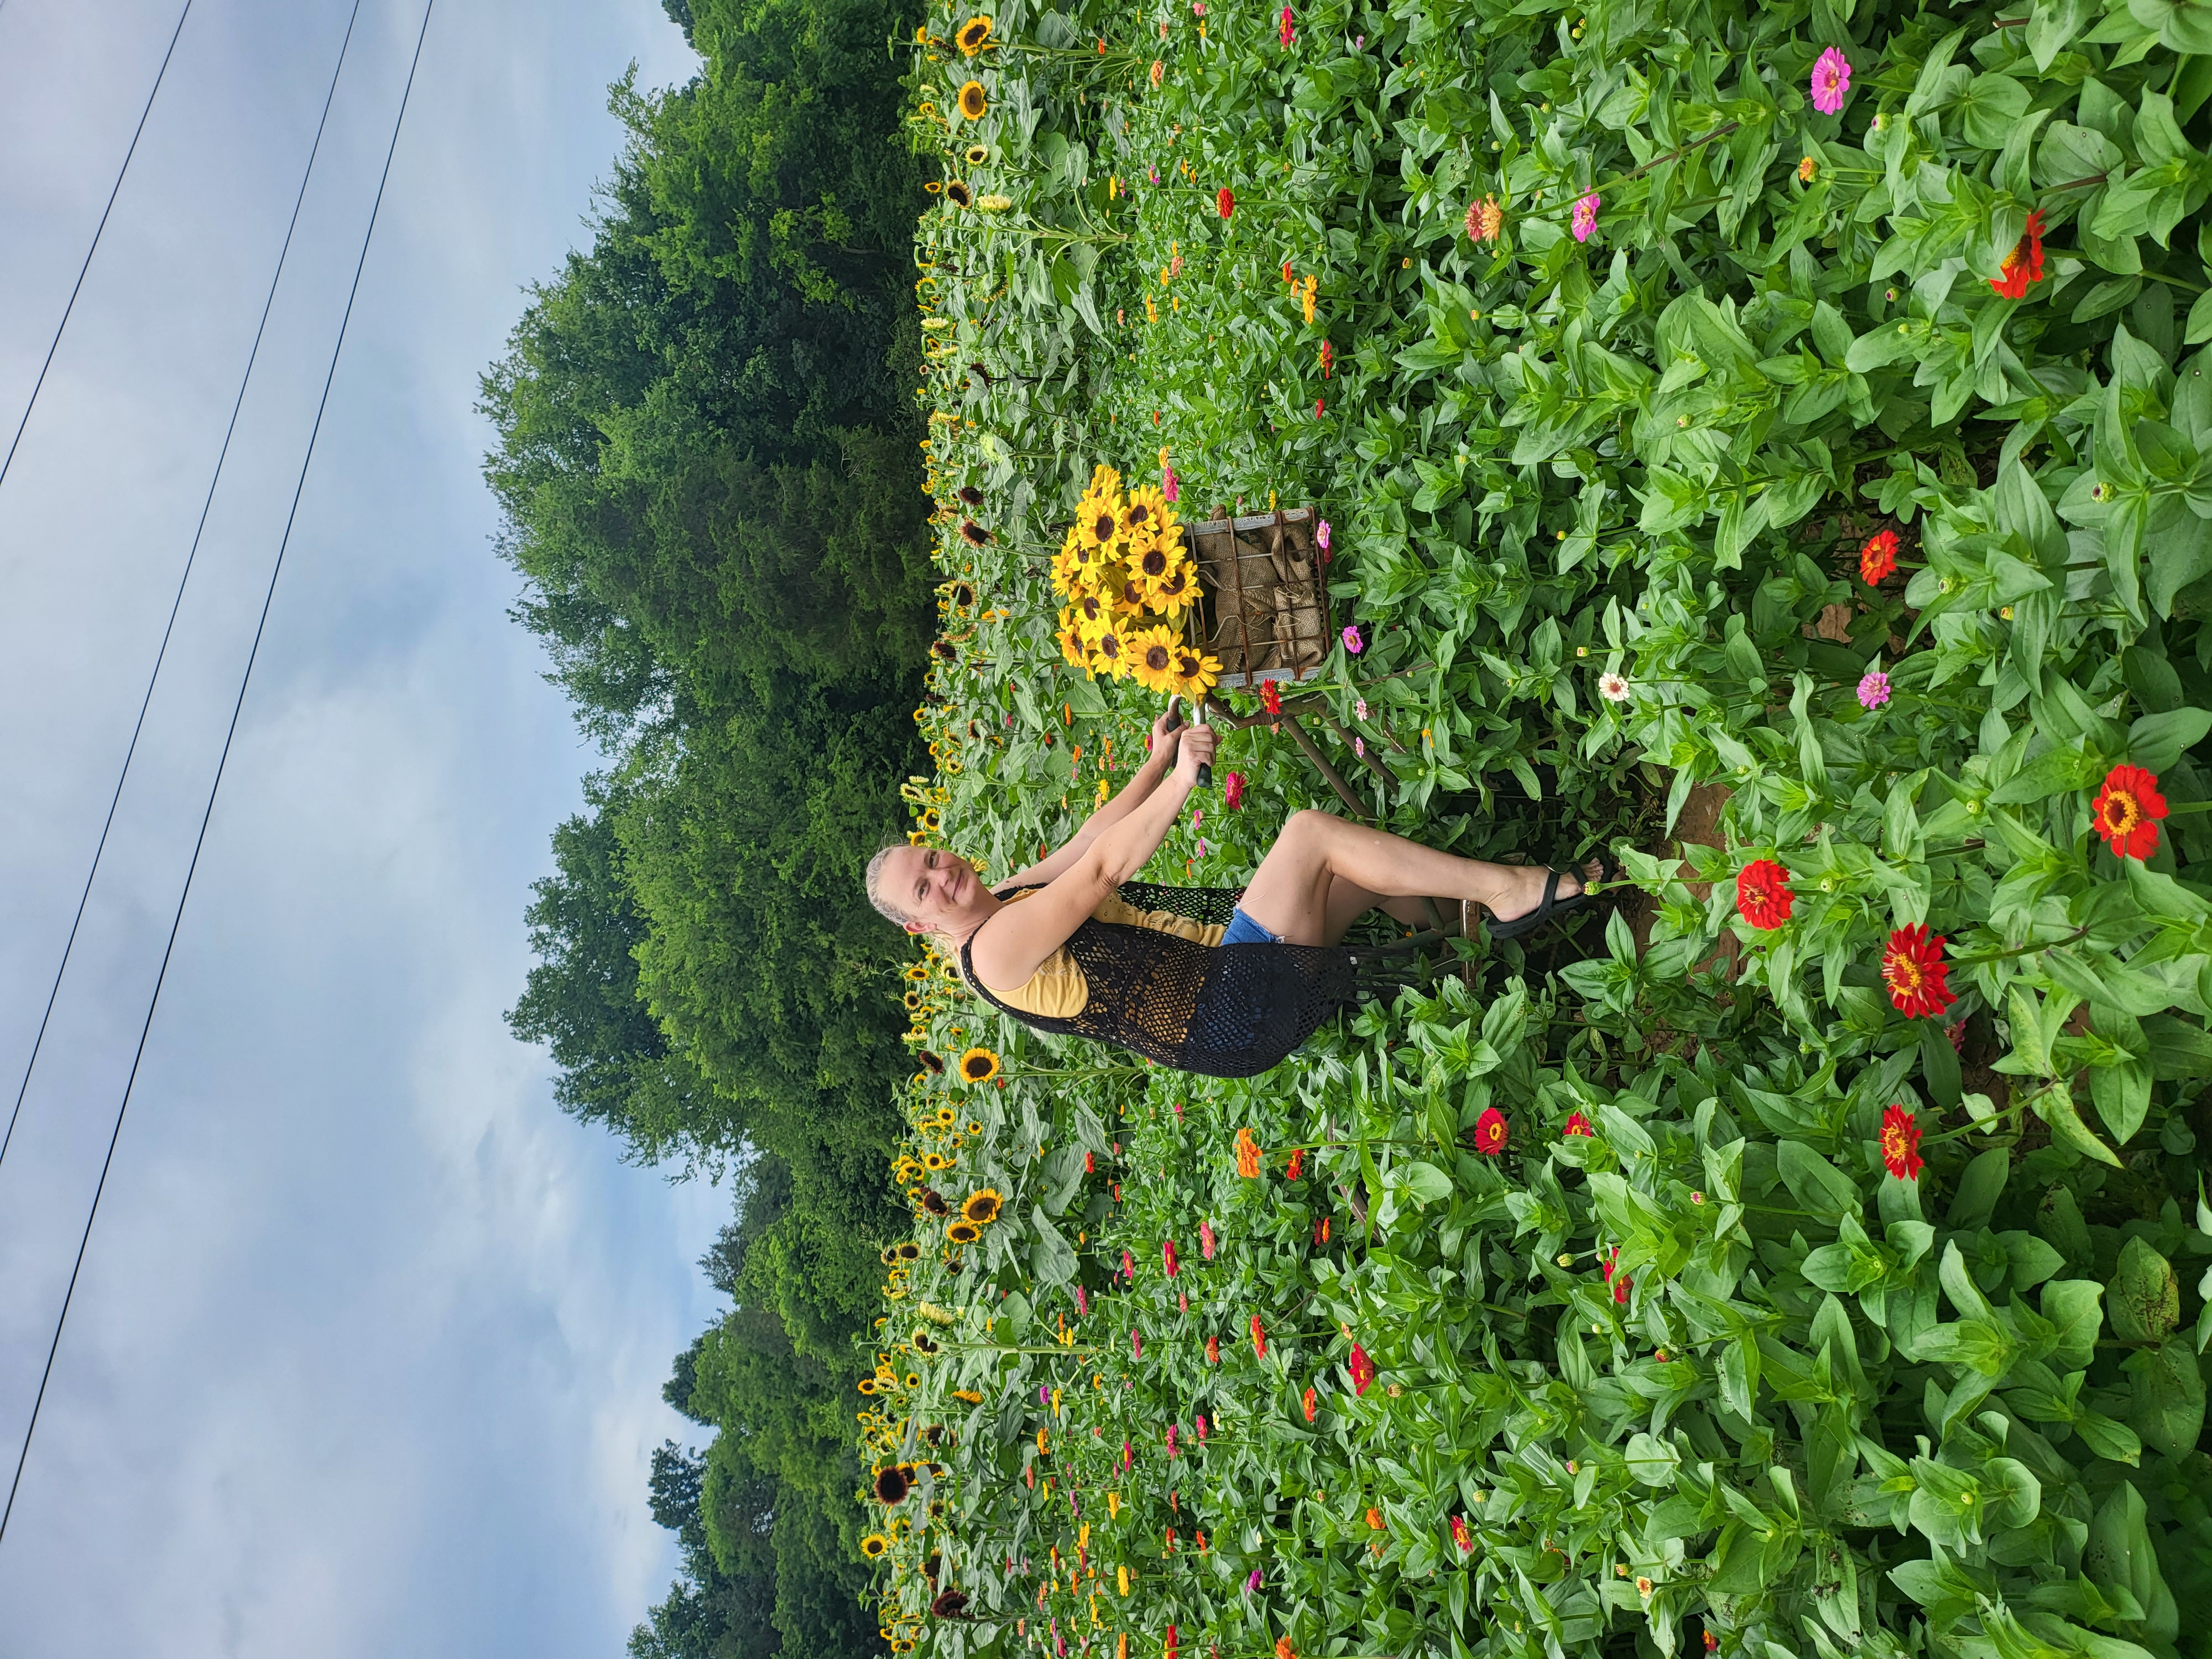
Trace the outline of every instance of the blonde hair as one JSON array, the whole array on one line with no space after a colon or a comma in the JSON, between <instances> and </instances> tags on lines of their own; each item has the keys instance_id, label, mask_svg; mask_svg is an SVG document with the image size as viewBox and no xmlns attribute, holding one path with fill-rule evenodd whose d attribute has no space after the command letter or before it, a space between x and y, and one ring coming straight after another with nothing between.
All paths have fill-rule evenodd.
<instances>
[{"instance_id":1,"label":"blonde hair","mask_svg":"<svg viewBox=\"0 0 2212 1659\"><path fill-rule=\"evenodd\" d=\"M885 896L881 879L883 870L890 854L909 843L902 840L884 844L872 856L866 868L864 881L866 895L871 904L879 914L905 928L915 926L912 918L895 906Z\"/></svg>"}]
</instances>

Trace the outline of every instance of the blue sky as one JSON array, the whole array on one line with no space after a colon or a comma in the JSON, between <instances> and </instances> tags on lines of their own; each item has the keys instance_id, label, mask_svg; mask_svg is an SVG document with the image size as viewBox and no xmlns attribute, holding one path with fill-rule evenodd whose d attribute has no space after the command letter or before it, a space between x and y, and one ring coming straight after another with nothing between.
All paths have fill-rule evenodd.
<instances>
[{"instance_id":1,"label":"blue sky","mask_svg":"<svg viewBox=\"0 0 2212 1659\"><path fill-rule=\"evenodd\" d=\"M476 382L521 307L523 284L555 270L618 143L604 90L633 58L653 86L687 77L693 60L656 0L440 0L313 471L0 1565L9 1655L612 1655L675 1566L644 1502L650 1449L687 1426L658 1397L671 1358L714 1310L695 1261L726 1213L724 1194L621 1165L613 1144L553 1108L549 1062L502 1026L528 966L520 912L591 763L531 640L506 618L517 584L494 553ZM13 1100L183 562L343 27L349 0L198 0L0 503L0 1113ZM12 1466L301 456L422 3L367 0L298 240L106 859L0 1182L0 1483ZM0 0L0 433L13 432L182 0Z\"/></svg>"}]
</instances>

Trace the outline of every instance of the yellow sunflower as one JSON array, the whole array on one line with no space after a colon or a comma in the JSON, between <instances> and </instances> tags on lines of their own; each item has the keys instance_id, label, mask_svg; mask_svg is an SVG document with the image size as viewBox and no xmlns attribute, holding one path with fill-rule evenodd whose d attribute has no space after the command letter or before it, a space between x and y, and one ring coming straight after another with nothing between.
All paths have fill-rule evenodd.
<instances>
[{"instance_id":1,"label":"yellow sunflower","mask_svg":"<svg viewBox=\"0 0 2212 1659\"><path fill-rule=\"evenodd\" d=\"M1121 535L1119 494L1087 495L1079 505L1077 528L1086 546L1100 550L1111 549Z\"/></svg>"},{"instance_id":2,"label":"yellow sunflower","mask_svg":"<svg viewBox=\"0 0 2212 1659\"><path fill-rule=\"evenodd\" d=\"M971 1406L981 1404L982 1396L980 1392L969 1389L953 1390L952 1397Z\"/></svg>"},{"instance_id":3,"label":"yellow sunflower","mask_svg":"<svg viewBox=\"0 0 2212 1659\"><path fill-rule=\"evenodd\" d=\"M920 992L909 991L903 994L902 1000L904 1006L909 1012L919 1012L922 1006L924 999Z\"/></svg>"},{"instance_id":4,"label":"yellow sunflower","mask_svg":"<svg viewBox=\"0 0 2212 1659\"><path fill-rule=\"evenodd\" d=\"M1095 465L1093 477L1089 489L1091 493L1111 495L1119 493L1122 481L1118 471L1102 463Z\"/></svg>"},{"instance_id":5,"label":"yellow sunflower","mask_svg":"<svg viewBox=\"0 0 2212 1659\"><path fill-rule=\"evenodd\" d=\"M917 981L926 979L928 975L928 967L926 962L917 962L909 965L904 971L905 976L909 979Z\"/></svg>"},{"instance_id":6,"label":"yellow sunflower","mask_svg":"<svg viewBox=\"0 0 2212 1659\"><path fill-rule=\"evenodd\" d=\"M1144 689L1164 696L1176 690L1180 683L1176 668L1180 643L1174 634L1164 625L1157 624L1132 633L1127 641L1131 675Z\"/></svg>"},{"instance_id":7,"label":"yellow sunflower","mask_svg":"<svg viewBox=\"0 0 2212 1659\"><path fill-rule=\"evenodd\" d=\"M1087 669L1091 662L1087 645L1074 623L1074 611L1067 611L1061 613L1060 620L1061 625L1055 636L1065 659L1070 665L1080 669Z\"/></svg>"},{"instance_id":8,"label":"yellow sunflower","mask_svg":"<svg viewBox=\"0 0 2212 1659\"><path fill-rule=\"evenodd\" d=\"M921 1246L910 1240L902 1242L896 1247L896 1252L901 1261L910 1262L918 1260L921 1255Z\"/></svg>"},{"instance_id":9,"label":"yellow sunflower","mask_svg":"<svg viewBox=\"0 0 2212 1659\"><path fill-rule=\"evenodd\" d=\"M1125 536L1133 540L1140 538L1149 541L1157 535L1163 523L1172 520L1173 515L1159 487L1143 484L1130 489L1121 514Z\"/></svg>"},{"instance_id":10,"label":"yellow sunflower","mask_svg":"<svg viewBox=\"0 0 2212 1659\"><path fill-rule=\"evenodd\" d=\"M1147 580L1147 595L1152 607L1172 617L1179 616L1196 601L1199 591L1194 572L1186 560L1177 557L1170 561L1164 574L1156 580Z\"/></svg>"},{"instance_id":11,"label":"yellow sunflower","mask_svg":"<svg viewBox=\"0 0 2212 1659\"><path fill-rule=\"evenodd\" d=\"M991 1080L1000 1072L1000 1058L994 1052L986 1048L978 1046L965 1051L959 1060L959 1070L962 1079L972 1085L979 1085Z\"/></svg>"},{"instance_id":12,"label":"yellow sunflower","mask_svg":"<svg viewBox=\"0 0 2212 1659\"><path fill-rule=\"evenodd\" d=\"M1129 654L1126 642L1116 629L1110 626L1094 636L1092 643L1098 665L1115 678L1127 678L1130 672Z\"/></svg>"},{"instance_id":13,"label":"yellow sunflower","mask_svg":"<svg viewBox=\"0 0 2212 1659\"><path fill-rule=\"evenodd\" d=\"M971 121L980 119L987 112L988 104L985 90L979 81L970 80L959 88L957 102L962 115Z\"/></svg>"},{"instance_id":14,"label":"yellow sunflower","mask_svg":"<svg viewBox=\"0 0 2212 1659\"><path fill-rule=\"evenodd\" d=\"M981 1230L972 1223L963 1220L951 1224L946 1231L946 1237L949 1242L957 1244L970 1244L981 1238Z\"/></svg>"},{"instance_id":15,"label":"yellow sunflower","mask_svg":"<svg viewBox=\"0 0 2212 1659\"><path fill-rule=\"evenodd\" d=\"M973 197L970 189L963 181L954 179L944 183L943 192L946 198L959 208L965 209L972 205Z\"/></svg>"},{"instance_id":16,"label":"yellow sunflower","mask_svg":"<svg viewBox=\"0 0 2212 1659\"><path fill-rule=\"evenodd\" d=\"M882 1534L872 1533L865 1536L860 1541L860 1547L865 1556L872 1559L879 1558L886 1553L890 1547L890 1540Z\"/></svg>"},{"instance_id":17,"label":"yellow sunflower","mask_svg":"<svg viewBox=\"0 0 2212 1659\"><path fill-rule=\"evenodd\" d=\"M1201 648L1184 645L1178 647L1176 664L1176 691L1194 702L1218 684L1221 666L1218 659L1206 653Z\"/></svg>"},{"instance_id":18,"label":"yellow sunflower","mask_svg":"<svg viewBox=\"0 0 2212 1659\"><path fill-rule=\"evenodd\" d=\"M1003 1207L1003 1200L996 1189L984 1188L971 1194L961 1206L963 1220L980 1225L988 1224L998 1218Z\"/></svg>"},{"instance_id":19,"label":"yellow sunflower","mask_svg":"<svg viewBox=\"0 0 2212 1659\"><path fill-rule=\"evenodd\" d=\"M957 1112L949 1106L942 1106L933 1115L934 1121L939 1127L951 1127L957 1120Z\"/></svg>"},{"instance_id":20,"label":"yellow sunflower","mask_svg":"<svg viewBox=\"0 0 2212 1659\"><path fill-rule=\"evenodd\" d=\"M921 1161L925 1168L933 1173L942 1171L951 1167L954 1161L934 1151L924 1153Z\"/></svg>"},{"instance_id":21,"label":"yellow sunflower","mask_svg":"<svg viewBox=\"0 0 2212 1659\"><path fill-rule=\"evenodd\" d=\"M1138 617L1149 607L1144 580L1132 571L1124 568L1116 572L1121 579L1111 592L1112 609L1117 616L1126 618Z\"/></svg>"},{"instance_id":22,"label":"yellow sunflower","mask_svg":"<svg viewBox=\"0 0 2212 1659\"><path fill-rule=\"evenodd\" d=\"M991 32L993 19L985 15L976 15L961 26L954 36L955 44L964 56L973 58L984 48Z\"/></svg>"},{"instance_id":23,"label":"yellow sunflower","mask_svg":"<svg viewBox=\"0 0 2212 1659\"><path fill-rule=\"evenodd\" d=\"M1094 644L1099 635L1111 629L1114 621L1112 607L1109 602L1095 593L1086 593L1077 599L1068 612L1076 632L1085 641Z\"/></svg>"},{"instance_id":24,"label":"yellow sunflower","mask_svg":"<svg viewBox=\"0 0 2212 1659\"><path fill-rule=\"evenodd\" d=\"M978 143L969 146L963 157L969 166L981 166L988 160L989 153L988 146Z\"/></svg>"}]
</instances>

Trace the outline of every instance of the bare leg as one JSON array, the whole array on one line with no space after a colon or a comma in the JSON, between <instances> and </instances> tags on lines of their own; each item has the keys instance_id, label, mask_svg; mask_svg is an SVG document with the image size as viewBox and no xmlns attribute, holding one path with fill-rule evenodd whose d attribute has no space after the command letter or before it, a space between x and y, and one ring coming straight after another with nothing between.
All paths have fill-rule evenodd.
<instances>
[{"instance_id":1,"label":"bare leg","mask_svg":"<svg viewBox=\"0 0 2212 1659\"><path fill-rule=\"evenodd\" d=\"M1503 866L1462 859L1315 811L1294 813L1254 875L1241 906L1262 927L1296 944L1334 944L1354 917L1374 904L1433 896L1480 902L1501 921L1525 915L1540 903L1547 873L1540 867ZM1558 895L1564 898L1581 890L1583 879L1595 878L1595 864L1583 872L1563 872Z\"/></svg>"}]
</instances>

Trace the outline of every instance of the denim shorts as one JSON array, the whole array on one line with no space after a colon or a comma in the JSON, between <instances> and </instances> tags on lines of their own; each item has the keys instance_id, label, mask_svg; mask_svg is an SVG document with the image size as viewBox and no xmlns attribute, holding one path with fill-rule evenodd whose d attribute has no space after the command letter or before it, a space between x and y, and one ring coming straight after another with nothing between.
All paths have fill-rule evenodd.
<instances>
[{"instance_id":1,"label":"denim shorts","mask_svg":"<svg viewBox=\"0 0 2212 1659\"><path fill-rule=\"evenodd\" d=\"M1285 942L1284 937L1273 934L1251 918L1241 907L1233 909L1231 921L1227 925L1220 942L1221 945L1282 944Z\"/></svg>"}]
</instances>

